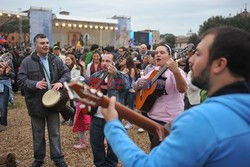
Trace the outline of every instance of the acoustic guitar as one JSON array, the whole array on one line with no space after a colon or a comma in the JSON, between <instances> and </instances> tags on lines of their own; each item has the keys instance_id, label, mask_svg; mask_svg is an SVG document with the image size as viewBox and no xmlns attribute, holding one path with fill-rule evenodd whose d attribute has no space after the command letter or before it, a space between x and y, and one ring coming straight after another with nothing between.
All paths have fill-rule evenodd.
<instances>
[{"instance_id":1,"label":"acoustic guitar","mask_svg":"<svg viewBox=\"0 0 250 167\"><path fill-rule=\"evenodd\" d=\"M104 83L104 80L108 77L109 73L106 71L104 71L104 72L101 77L102 78L95 78L93 82L91 83L91 87L93 87L95 89L101 90L103 94L107 94L107 87ZM116 60L117 61L113 62L113 65L119 64L122 59L128 57L128 53L126 51L124 54L120 55L119 56ZM93 116L97 111L98 107L92 107L90 112L89 110L88 113L88 114Z\"/></svg>"},{"instance_id":2,"label":"acoustic guitar","mask_svg":"<svg viewBox=\"0 0 250 167\"><path fill-rule=\"evenodd\" d=\"M6 69L4 68L0 65L0 75L4 74L4 72L9 71L11 70L9 66L8 66L11 61L12 61L12 57L11 53L7 52L8 53L5 53L1 55L0 56L0 63L5 63L8 67Z\"/></svg>"},{"instance_id":3,"label":"acoustic guitar","mask_svg":"<svg viewBox=\"0 0 250 167\"><path fill-rule=\"evenodd\" d=\"M137 90L136 95L136 102L135 100L136 105L136 109L145 112L149 112L156 100L156 99L162 95L167 94L165 90L165 80L168 78L163 78L162 75L168 68L168 66L167 64L161 68L160 71L154 70L151 74L142 88ZM164 81L162 83L158 82L160 81ZM138 81L137 85L138 85L140 81Z\"/></svg>"},{"instance_id":4,"label":"acoustic guitar","mask_svg":"<svg viewBox=\"0 0 250 167\"><path fill-rule=\"evenodd\" d=\"M68 83L64 82L64 87L67 91L70 99L76 101L78 101L86 105L93 107L102 106L100 107L106 108L108 107L110 99L106 96L100 91L92 88L89 88L87 85L80 82L72 82ZM134 124L144 129L153 135L154 135L156 140L161 141L169 134L165 127L145 117L138 113L123 105L116 101L115 106L115 107L120 117L125 119Z\"/></svg>"}]
</instances>

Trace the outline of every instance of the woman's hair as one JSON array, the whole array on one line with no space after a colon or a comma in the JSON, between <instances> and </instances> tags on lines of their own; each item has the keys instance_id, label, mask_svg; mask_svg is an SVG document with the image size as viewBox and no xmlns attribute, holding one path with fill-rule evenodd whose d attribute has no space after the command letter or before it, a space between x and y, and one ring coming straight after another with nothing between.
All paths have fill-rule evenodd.
<instances>
[{"instance_id":1,"label":"woman's hair","mask_svg":"<svg viewBox=\"0 0 250 167\"><path fill-rule=\"evenodd\" d=\"M135 55L136 58L138 56L138 52L136 51L134 51L130 54Z\"/></svg>"},{"instance_id":2,"label":"woman's hair","mask_svg":"<svg viewBox=\"0 0 250 167\"><path fill-rule=\"evenodd\" d=\"M129 71L128 75L129 73L129 76L130 78L131 70L133 67L135 72L135 77L137 77L138 76L137 69L136 65L135 65L132 57L130 55L128 58L127 56L126 63L126 67L127 67Z\"/></svg>"},{"instance_id":3,"label":"woman's hair","mask_svg":"<svg viewBox=\"0 0 250 167\"><path fill-rule=\"evenodd\" d=\"M101 57L101 52L100 54L99 50L95 49L97 50L94 50L93 55L95 54L99 54Z\"/></svg>"},{"instance_id":4,"label":"woman's hair","mask_svg":"<svg viewBox=\"0 0 250 167\"><path fill-rule=\"evenodd\" d=\"M77 63L74 55L70 54L67 54L66 57L69 57L72 61L72 65L71 63L70 67L73 68L75 64L77 67Z\"/></svg>"},{"instance_id":5,"label":"woman's hair","mask_svg":"<svg viewBox=\"0 0 250 167\"><path fill-rule=\"evenodd\" d=\"M96 54L98 54L100 58L99 59L100 63L101 61L101 53L96 49L95 51L94 49L93 55ZM92 59L93 61L93 57L92 55Z\"/></svg>"},{"instance_id":6,"label":"woman's hair","mask_svg":"<svg viewBox=\"0 0 250 167\"><path fill-rule=\"evenodd\" d=\"M147 51L146 55L151 56L154 58L155 56L155 52L153 51Z\"/></svg>"}]
</instances>

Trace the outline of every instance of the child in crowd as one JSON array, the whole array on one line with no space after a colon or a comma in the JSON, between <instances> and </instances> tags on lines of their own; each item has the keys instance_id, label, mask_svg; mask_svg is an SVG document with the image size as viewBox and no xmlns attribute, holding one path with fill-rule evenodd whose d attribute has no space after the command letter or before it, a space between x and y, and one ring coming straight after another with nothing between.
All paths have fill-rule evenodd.
<instances>
[{"instance_id":1,"label":"child in crowd","mask_svg":"<svg viewBox=\"0 0 250 167\"><path fill-rule=\"evenodd\" d=\"M79 102L77 102L76 109L75 119L73 128L73 132L78 132L79 134L79 144L74 145L74 148L77 149L86 149L88 143L86 138L85 136L85 132L89 130L90 123L91 119L91 116L87 114L88 110L88 106L84 105Z\"/></svg>"}]
</instances>

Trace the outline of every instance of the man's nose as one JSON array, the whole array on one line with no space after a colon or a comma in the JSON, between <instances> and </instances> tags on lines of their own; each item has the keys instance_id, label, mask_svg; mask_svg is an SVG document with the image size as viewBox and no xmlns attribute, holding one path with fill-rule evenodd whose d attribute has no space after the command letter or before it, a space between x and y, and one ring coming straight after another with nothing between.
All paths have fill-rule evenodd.
<instances>
[{"instance_id":1,"label":"man's nose","mask_svg":"<svg viewBox=\"0 0 250 167\"><path fill-rule=\"evenodd\" d=\"M194 59L195 55L191 55L193 56L190 56L188 62L190 63L188 64L193 64Z\"/></svg>"}]
</instances>

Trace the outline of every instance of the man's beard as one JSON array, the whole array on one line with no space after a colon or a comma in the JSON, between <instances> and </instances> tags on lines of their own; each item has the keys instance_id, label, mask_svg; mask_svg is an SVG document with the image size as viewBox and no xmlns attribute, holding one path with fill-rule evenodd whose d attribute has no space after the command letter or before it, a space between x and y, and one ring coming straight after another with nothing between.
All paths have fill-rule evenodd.
<instances>
[{"instance_id":1,"label":"man's beard","mask_svg":"<svg viewBox=\"0 0 250 167\"><path fill-rule=\"evenodd\" d=\"M191 79L192 84L196 86L201 89L206 90L208 90L210 86L209 81L210 83L210 79L209 75L210 67L212 67L208 64L201 72L199 76L195 77L194 76L193 74L192 77L192 81Z\"/></svg>"}]
</instances>

